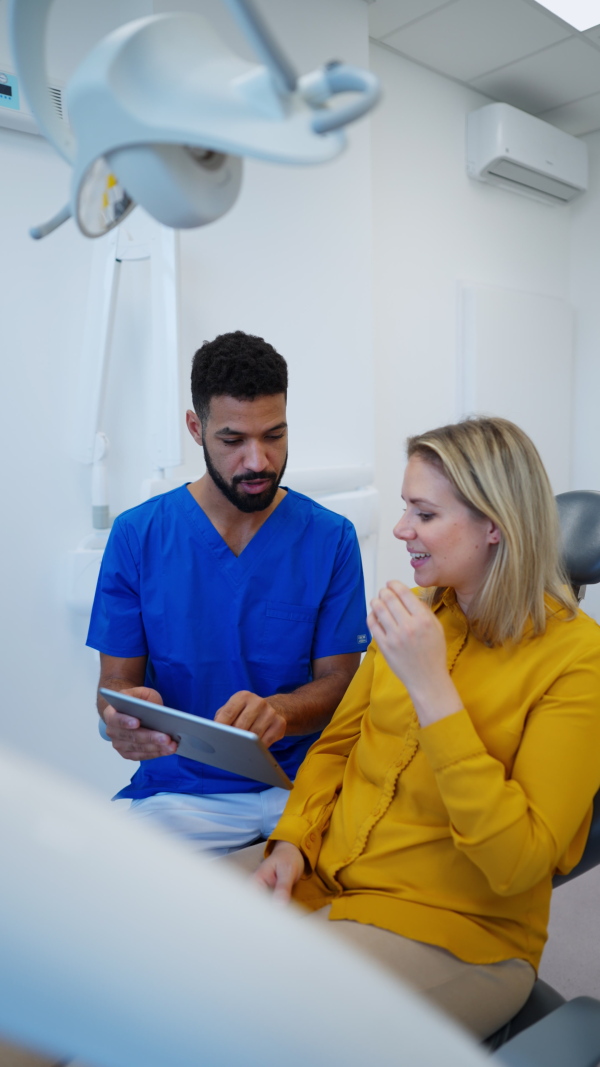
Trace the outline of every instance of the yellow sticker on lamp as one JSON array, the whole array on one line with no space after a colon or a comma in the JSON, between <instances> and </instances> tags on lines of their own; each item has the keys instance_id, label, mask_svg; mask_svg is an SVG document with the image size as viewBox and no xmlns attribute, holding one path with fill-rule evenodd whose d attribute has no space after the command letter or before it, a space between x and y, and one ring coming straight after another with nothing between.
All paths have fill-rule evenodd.
<instances>
[{"instance_id":1,"label":"yellow sticker on lamp","mask_svg":"<svg viewBox=\"0 0 600 1067\"><path fill-rule=\"evenodd\" d=\"M94 237L102 236L119 223L135 206L135 202L130 198L113 173L105 157L100 157L91 166L81 181L77 195L76 208L78 225L85 236Z\"/></svg>"}]
</instances>

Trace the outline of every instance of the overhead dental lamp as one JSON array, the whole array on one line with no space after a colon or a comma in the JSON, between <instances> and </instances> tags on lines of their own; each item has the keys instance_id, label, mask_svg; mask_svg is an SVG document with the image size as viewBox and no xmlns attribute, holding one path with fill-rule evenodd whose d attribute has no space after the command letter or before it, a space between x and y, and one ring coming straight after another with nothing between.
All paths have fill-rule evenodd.
<instances>
[{"instance_id":1,"label":"overhead dental lamp","mask_svg":"<svg viewBox=\"0 0 600 1067\"><path fill-rule=\"evenodd\" d=\"M335 158L345 146L343 127L368 112L379 99L379 82L372 73L336 61L299 78L251 0L225 0L261 62L258 66L247 62L229 49L203 17L190 13L165 13L129 22L98 42L80 65L65 88L70 128L59 119L49 92L46 65L46 29L51 0L11 0L10 21L13 53L21 85L41 132L73 169L70 202L48 222L29 231L34 238L44 237L72 215L83 235L98 238L120 223L138 203L160 223L175 228L192 228L216 220L233 206L241 185L243 156L277 163L310 164ZM339 93L351 94L340 106L330 107L329 100Z\"/></svg>"}]
</instances>

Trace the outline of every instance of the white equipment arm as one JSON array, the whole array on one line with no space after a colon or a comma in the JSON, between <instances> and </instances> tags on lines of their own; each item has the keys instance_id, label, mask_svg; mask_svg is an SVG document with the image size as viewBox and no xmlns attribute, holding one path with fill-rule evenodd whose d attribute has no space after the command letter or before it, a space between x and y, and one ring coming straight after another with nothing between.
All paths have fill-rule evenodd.
<instances>
[{"instance_id":1,"label":"white equipment arm","mask_svg":"<svg viewBox=\"0 0 600 1067\"><path fill-rule=\"evenodd\" d=\"M75 458L80 462L88 464L93 463L96 435L100 428L100 416L107 372L119 278L120 262L117 258L118 230L113 230L93 245L92 259L81 354L78 398L75 410Z\"/></svg>"}]
</instances>

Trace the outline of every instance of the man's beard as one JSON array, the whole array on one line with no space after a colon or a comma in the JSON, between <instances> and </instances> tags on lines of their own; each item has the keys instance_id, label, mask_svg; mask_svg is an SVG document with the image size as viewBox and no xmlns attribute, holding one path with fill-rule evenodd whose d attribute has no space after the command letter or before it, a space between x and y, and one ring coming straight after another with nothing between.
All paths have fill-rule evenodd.
<instances>
[{"instance_id":1,"label":"man's beard","mask_svg":"<svg viewBox=\"0 0 600 1067\"><path fill-rule=\"evenodd\" d=\"M245 475L235 476L230 485L215 468L205 444L203 444L204 457L207 471L212 480L228 501L243 513L252 513L267 509L272 503L276 494L287 464L287 454L279 476L274 473L249 473ZM241 482L263 481L267 478L271 483L264 491L258 494L248 494L238 487Z\"/></svg>"}]
</instances>

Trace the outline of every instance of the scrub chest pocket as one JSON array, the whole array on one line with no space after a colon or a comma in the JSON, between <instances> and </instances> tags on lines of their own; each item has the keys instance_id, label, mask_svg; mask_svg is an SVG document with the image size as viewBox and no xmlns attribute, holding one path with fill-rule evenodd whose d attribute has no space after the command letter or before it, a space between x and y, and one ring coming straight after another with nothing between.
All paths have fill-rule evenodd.
<instances>
[{"instance_id":1,"label":"scrub chest pocket","mask_svg":"<svg viewBox=\"0 0 600 1067\"><path fill-rule=\"evenodd\" d=\"M259 660L266 663L281 662L310 663L315 629L318 612L317 607L272 601L266 601L263 619Z\"/></svg>"}]
</instances>

